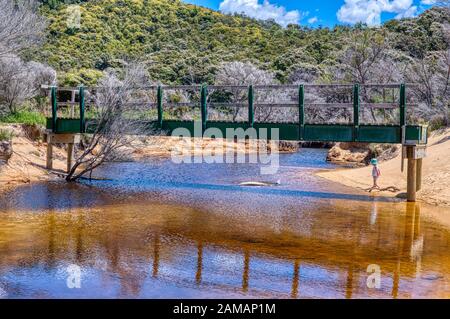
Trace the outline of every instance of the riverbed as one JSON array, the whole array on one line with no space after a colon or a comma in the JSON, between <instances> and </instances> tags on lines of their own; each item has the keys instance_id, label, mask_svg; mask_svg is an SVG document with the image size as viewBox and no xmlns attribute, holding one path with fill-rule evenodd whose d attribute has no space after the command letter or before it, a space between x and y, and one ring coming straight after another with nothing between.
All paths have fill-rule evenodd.
<instances>
[{"instance_id":1,"label":"riverbed","mask_svg":"<svg viewBox=\"0 0 450 319\"><path fill-rule=\"evenodd\" d=\"M56 182L36 183L19 187L0 195L0 297L7 298L351 298L401 298L450 297L450 226L446 222L450 213L448 209L417 204L408 204L397 199L375 196L319 178L314 173L320 170L330 170L336 167L325 162L326 150L303 149L298 153L280 155L280 169L275 175L260 175L260 164L176 164L165 158L136 162L111 163L96 172L95 177L108 179L76 184ZM244 187L239 184L246 181L268 182L266 187Z\"/></svg>"}]
</instances>

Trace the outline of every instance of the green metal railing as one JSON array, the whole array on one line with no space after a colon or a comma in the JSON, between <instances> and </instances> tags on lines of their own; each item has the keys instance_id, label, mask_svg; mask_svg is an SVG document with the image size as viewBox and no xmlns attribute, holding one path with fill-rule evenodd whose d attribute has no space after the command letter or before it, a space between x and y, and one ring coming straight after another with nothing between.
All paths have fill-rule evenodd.
<instances>
[{"instance_id":1,"label":"green metal railing","mask_svg":"<svg viewBox=\"0 0 450 319\"><path fill-rule=\"evenodd\" d=\"M248 88L248 121L249 127L254 127L254 90L252 85L251 84Z\"/></svg>"},{"instance_id":2,"label":"green metal railing","mask_svg":"<svg viewBox=\"0 0 450 319\"><path fill-rule=\"evenodd\" d=\"M305 116L304 112L305 112L304 108L305 96L304 89L304 85L300 85L299 88L298 99L299 97L299 135L300 139L303 139L304 135Z\"/></svg>"},{"instance_id":3,"label":"green metal railing","mask_svg":"<svg viewBox=\"0 0 450 319\"><path fill-rule=\"evenodd\" d=\"M406 124L406 89L405 84L401 84L400 87L400 124L401 126L405 126Z\"/></svg>"},{"instance_id":4,"label":"green metal railing","mask_svg":"<svg viewBox=\"0 0 450 319\"><path fill-rule=\"evenodd\" d=\"M157 108L158 124L159 128L162 128L163 122L163 94L162 87L160 86L158 86L157 91Z\"/></svg>"},{"instance_id":5,"label":"green metal railing","mask_svg":"<svg viewBox=\"0 0 450 319\"><path fill-rule=\"evenodd\" d=\"M85 101L84 88L82 85L79 89L79 96L80 114L80 133L84 133L85 131Z\"/></svg>"},{"instance_id":6,"label":"green metal railing","mask_svg":"<svg viewBox=\"0 0 450 319\"><path fill-rule=\"evenodd\" d=\"M157 120L153 122L160 128L175 128L177 120L164 120L164 90L174 90L185 89L190 91L199 89L200 97L198 103L167 103L172 106L183 105L197 105L200 109L200 114L203 132L213 124L219 126L228 123L230 127L237 127L231 122L225 122L209 121L208 116L208 105L219 105L224 106L238 104L237 107L248 107L248 117L244 128L260 128L265 125L269 127L281 127L289 130L290 137L295 135L297 140L304 140L308 138L317 138L316 133L312 132L312 125L316 125L315 131L322 127L322 134L326 133L326 128L331 132L337 136L340 134L342 140L359 141L358 137L373 134L373 130L376 125L361 125L360 121L361 115L361 106L367 106L373 108L399 108L399 124L391 126L396 130L385 131L391 135L390 142L395 139L391 136L400 134L401 141L405 141L411 129L406 122L406 113L407 105L405 84L395 84L381 85L373 84L363 86L367 89L371 87L399 89L399 101L390 103L361 103L361 86L358 84L346 85L319 85L253 86L210 86L212 90L228 88L234 88L247 91L247 105L236 103L208 103L208 86L152 86L138 89L149 89L156 90L156 103L152 103L157 108ZM306 122L306 107L323 107L321 106L340 107L353 107L353 118L350 125L336 124L310 124ZM352 103L305 103L305 93L307 87L325 88L334 86L339 87L348 87L352 98ZM298 123L265 123L255 122L255 107L272 106L298 108ZM255 89L296 89L298 93L298 100L291 103L255 103ZM79 120L79 133L86 133L86 127L85 108L86 110L85 92L88 88L82 86L77 88L63 88L59 90L77 90L79 95L79 119L71 119L71 122ZM59 133L58 123L68 119L58 119L58 87L51 87L51 105L52 115L48 123L54 133ZM378 125L377 129L386 130L384 126ZM294 134L292 125L296 125L296 133ZM351 129L350 133L346 129L344 133L344 128ZM367 141L366 137L361 141ZM398 134L397 128L401 129ZM242 126L242 122L237 123ZM342 137L345 132L346 137Z\"/></svg>"},{"instance_id":7,"label":"green metal railing","mask_svg":"<svg viewBox=\"0 0 450 319\"><path fill-rule=\"evenodd\" d=\"M57 89L56 87L52 87L51 90L51 97L52 115L52 130L55 134L56 133L57 127L57 109L58 105L57 100Z\"/></svg>"},{"instance_id":8,"label":"green metal railing","mask_svg":"<svg viewBox=\"0 0 450 319\"><path fill-rule=\"evenodd\" d=\"M201 111L202 131L203 133L206 129L207 123L207 115L208 117L207 108L207 98L208 94L207 92L207 88L205 85L201 87L201 95L200 99Z\"/></svg>"},{"instance_id":9,"label":"green metal railing","mask_svg":"<svg viewBox=\"0 0 450 319\"><path fill-rule=\"evenodd\" d=\"M360 117L360 101L359 96L360 92L358 83L353 86L353 118L354 132L354 136L357 137L358 135L358 131L360 123L359 119ZM355 138L355 141L357 141L357 138Z\"/></svg>"}]
</instances>

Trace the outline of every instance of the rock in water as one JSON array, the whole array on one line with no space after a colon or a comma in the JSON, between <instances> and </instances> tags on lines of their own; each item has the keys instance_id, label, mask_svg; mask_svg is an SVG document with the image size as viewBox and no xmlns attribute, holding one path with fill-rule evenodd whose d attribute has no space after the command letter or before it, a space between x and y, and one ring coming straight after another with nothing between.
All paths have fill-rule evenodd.
<instances>
[{"instance_id":1,"label":"rock in water","mask_svg":"<svg viewBox=\"0 0 450 319\"><path fill-rule=\"evenodd\" d=\"M266 186L273 186L280 185L281 183L279 179L277 182L259 182L255 181L243 182L238 185L243 186L255 186L259 187Z\"/></svg>"},{"instance_id":2,"label":"rock in water","mask_svg":"<svg viewBox=\"0 0 450 319\"><path fill-rule=\"evenodd\" d=\"M339 163L346 163L369 164L372 158L376 158L380 161L384 161L397 157L401 149L401 148L396 145L386 144L376 144L352 142L340 142L330 149L327 156L327 161Z\"/></svg>"},{"instance_id":3,"label":"rock in water","mask_svg":"<svg viewBox=\"0 0 450 319\"><path fill-rule=\"evenodd\" d=\"M367 143L337 143L334 147L329 150L327 157L327 161L333 162L350 163L365 163L370 155L369 144Z\"/></svg>"},{"instance_id":4,"label":"rock in water","mask_svg":"<svg viewBox=\"0 0 450 319\"><path fill-rule=\"evenodd\" d=\"M278 148L280 152L288 152L293 153L298 151L299 147L299 142L285 141L279 141L279 143Z\"/></svg>"}]
</instances>

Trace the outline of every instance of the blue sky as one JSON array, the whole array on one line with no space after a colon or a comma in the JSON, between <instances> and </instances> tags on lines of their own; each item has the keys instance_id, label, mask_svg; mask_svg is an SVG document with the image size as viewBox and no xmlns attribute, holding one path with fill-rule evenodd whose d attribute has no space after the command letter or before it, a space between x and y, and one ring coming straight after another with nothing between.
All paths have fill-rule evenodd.
<instances>
[{"instance_id":1,"label":"blue sky","mask_svg":"<svg viewBox=\"0 0 450 319\"><path fill-rule=\"evenodd\" d=\"M412 17L422 12L426 9L430 7L435 0L298 0L294 1L290 0L182 0L185 2L199 5L228 13L238 12L260 19L267 19L272 18L282 25L286 25L290 23L298 23L302 25L313 26L333 26L336 24L353 24L357 22L364 22L370 25L375 26L387 20L396 18L407 17Z\"/></svg>"}]
</instances>

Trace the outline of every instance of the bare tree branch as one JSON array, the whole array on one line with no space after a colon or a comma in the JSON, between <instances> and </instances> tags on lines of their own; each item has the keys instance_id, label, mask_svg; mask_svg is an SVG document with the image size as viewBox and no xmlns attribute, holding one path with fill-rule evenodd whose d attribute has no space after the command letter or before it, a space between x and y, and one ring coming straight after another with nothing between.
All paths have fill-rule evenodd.
<instances>
[{"instance_id":1,"label":"bare tree branch","mask_svg":"<svg viewBox=\"0 0 450 319\"><path fill-rule=\"evenodd\" d=\"M89 173L107 161L113 161L122 158L129 153L130 136L142 135L151 130L144 121L134 115L140 111L141 103L136 102L135 88L143 85L141 81L145 79L144 72L144 68L138 64L132 64L127 66L122 75L115 72L108 72L101 81L94 96L95 114L95 118L89 121L87 125L88 132L90 127L94 127L94 131L90 137L90 141L78 158L76 160L72 168L65 179L68 181L74 181Z\"/></svg>"},{"instance_id":2,"label":"bare tree branch","mask_svg":"<svg viewBox=\"0 0 450 319\"><path fill-rule=\"evenodd\" d=\"M41 84L54 84L56 80L56 71L49 67L37 62L24 62L22 59L15 55L8 55L0 56L0 106L6 107L6 111L4 108L0 109L3 113L8 110L11 114L17 112L24 102L34 97L39 94Z\"/></svg>"},{"instance_id":3,"label":"bare tree branch","mask_svg":"<svg viewBox=\"0 0 450 319\"><path fill-rule=\"evenodd\" d=\"M37 13L37 9L38 5L36 1L32 0L21 0L17 1L11 0L0 0L0 57L9 54L16 54L27 48L31 47L40 43L44 39L43 35L46 25L45 19Z\"/></svg>"}]
</instances>

